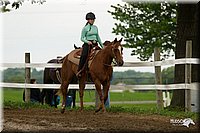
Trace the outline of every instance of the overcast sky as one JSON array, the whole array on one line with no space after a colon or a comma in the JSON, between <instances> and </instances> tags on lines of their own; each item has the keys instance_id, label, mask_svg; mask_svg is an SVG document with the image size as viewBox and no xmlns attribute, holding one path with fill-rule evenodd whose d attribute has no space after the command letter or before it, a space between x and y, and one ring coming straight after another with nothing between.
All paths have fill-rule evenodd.
<instances>
[{"instance_id":1,"label":"overcast sky","mask_svg":"<svg viewBox=\"0 0 200 133\"><path fill-rule=\"evenodd\" d=\"M6 13L1 14L1 20L0 22L3 29L0 34L1 38L1 51L2 57L0 61L2 63L24 63L24 52L31 52L31 63L45 63L49 60L58 56L64 56L70 52L73 48L73 44L75 44L80 47L83 43L80 41L81 31L86 22L85 17L86 13L91 12L95 12L96 18L95 25L98 25L100 35L102 42L108 40L112 41L116 37L120 38L122 36L117 36L111 31L114 26L114 22L116 22L112 17L107 11L110 10L114 10L109 6L119 4L125 4L120 0L72 0L68 1L64 0L48 0L42 5L34 4L30 4L30 2L25 2L19 9ZM131 49L124 49L124 61L139 61L136 56L131 56ZM133 68L137 71L154 71L154 69L148 67L146 68Z\"/></svg>"}]
</instances>

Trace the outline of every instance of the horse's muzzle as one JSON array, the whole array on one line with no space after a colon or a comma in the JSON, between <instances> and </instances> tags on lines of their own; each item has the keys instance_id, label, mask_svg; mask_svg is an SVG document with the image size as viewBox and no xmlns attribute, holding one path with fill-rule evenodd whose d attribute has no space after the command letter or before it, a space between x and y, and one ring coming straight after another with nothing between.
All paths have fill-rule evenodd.
<instances>
[{"instance_id":1,"label":"horse's muzzle","mask_svg":"<svg viewBox=\"0 0 200 133\"><path fill-rule=\"evenodd\" d=\"M118 66L123 66L124 62L125 61L121 60L117 62Z\"/></svg>"}]
</instances>

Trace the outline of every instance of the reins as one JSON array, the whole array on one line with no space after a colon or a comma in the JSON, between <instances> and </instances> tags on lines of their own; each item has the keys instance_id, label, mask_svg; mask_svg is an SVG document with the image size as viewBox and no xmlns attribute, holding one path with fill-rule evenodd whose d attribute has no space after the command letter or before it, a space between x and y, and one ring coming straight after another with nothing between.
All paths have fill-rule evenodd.
<instances>
[{"instance_id":1,"label":"reins","mask_svg":"<svg viewBox=\"0 0 200 133\"><path fill-rule=\"evenodd\" d=\"M112 62L114 65L105 64L104 62L104 65L110 67L117 66L117 63L113 61Z\"/></svg>"},{"instance_id":2,"label":"reins","mask_svg":"<svg viewBox=\"0 0 200 133\"><path fill-rule=\"evenodd\" d=\"M112 65L106 64L104 64L105 66L112 67Z\"/></svg>"},{"instance_id":3,"label":"reins","mask_svg":"<svg viewBox=\"0 0 200 133\"><path fill-rule=\"evenodd\" d=\"M115 62L112 60L111 64L113 63L115 65L111 65L103 63L105 64L103 65L110 67L116 66L117 65L116 61ZM116 57L114 53L114 48L112 48L112 54L114 55L114 59L116 60Z\"/></svg>"}]
</instances>

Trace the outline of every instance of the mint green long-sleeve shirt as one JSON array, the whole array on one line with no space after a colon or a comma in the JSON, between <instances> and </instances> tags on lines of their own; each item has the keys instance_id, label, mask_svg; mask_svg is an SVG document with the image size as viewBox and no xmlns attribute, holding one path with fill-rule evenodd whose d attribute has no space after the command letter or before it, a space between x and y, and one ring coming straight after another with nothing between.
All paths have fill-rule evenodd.
<instances>
[{"instance_id":1,"label":"mint green long-sleeve shirt","mask_svg":"<svg viewBox=\"0 0 200 133\"><path fill-rule=\"evenodd\" d=\"M97 41L100 45L101 48L103 48L103 45L99 36L98 30L97 26L89 24L88 24L82 29L81 36L81 41L85 43L88 43L89 40L93 40Z\"/></svg>"}]
</instances>

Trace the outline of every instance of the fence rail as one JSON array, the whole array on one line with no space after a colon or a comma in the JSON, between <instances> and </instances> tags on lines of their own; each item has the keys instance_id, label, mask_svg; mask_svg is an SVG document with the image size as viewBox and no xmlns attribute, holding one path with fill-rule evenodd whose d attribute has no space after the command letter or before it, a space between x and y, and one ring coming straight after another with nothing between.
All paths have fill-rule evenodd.
<instances>
[{"instance_id":1,"label":"fence rail","mask_svg":"<svg viewBox=\"0 0 200 133\"><path fill-rule=\"evenodd\" d=\"M159 85L125 85L111 85L110 87L110 91L116 92L117 91L125 91L142 90L180 90L184 89L193 90L197 90L200 84L198 83L194 83L188 84L182 83L184 84L177 84ZM60 88L60 84L34 84L16 83L5 83L1 82L0 85L0 87L11 88L33 88L50 89L58 89ZM79 85L77 84L70 84L68 88L71 89L79 89ZM89 89L95 89L95 85L93 84L86 84L86 88Z\"/></svg>"},{"instance_id":2,"label":"fence rail","mask_svg":"<svg viewBox=\"0 0 200 133\"><path fill-rule=\"evenodd\" d=\"M161 61L147 62L125 62L123 66L121 67L145 67L162 66L168 65L185 64L200 64L200 62L199 58L180 58L182 59L168 60ZM1 62L0 67L17 68L42 68L40 67L45 68L61 68L62 64L48 63L2 63Z\"/></svg>"},{"instance_id":3,"label":"fence rail","mask_svg":"<svg viewBox=\"0 0 200 133\"><path fill-rule=\"evenodd\" d=\"M111 85L111 91L118 92L118 91L131 90L171 90L180 89L195 90L198 88L199 84L200 83L194 83L190 84L186 83L181 83L183 84L178 84L158 85L159 84L151 85ZM124 67L146 67L161 66L166 65L185 64L200 64L200 60L197 58L180 58L182 59L168 60L163 61L145 62L125 62L123 66ZM63 64L47 63L2 63L1 65L0 63L0 67L17 68L36 68L40 67L45 68L61 68L61 65ZM7 87L14 88L31 88L54 89L59 89L60 85L58 84L38 84L18 83L5 83L1 82L0 85L0 87L4 87L9 88ZM70 84L69 87L69 89L79 89L79 86L76 84ZM95 88L94 84L87 84L86 87L86 89L95 89ZM112 89L114 88L119 88L117 89Z\"/></svg>"}]
</instances>

